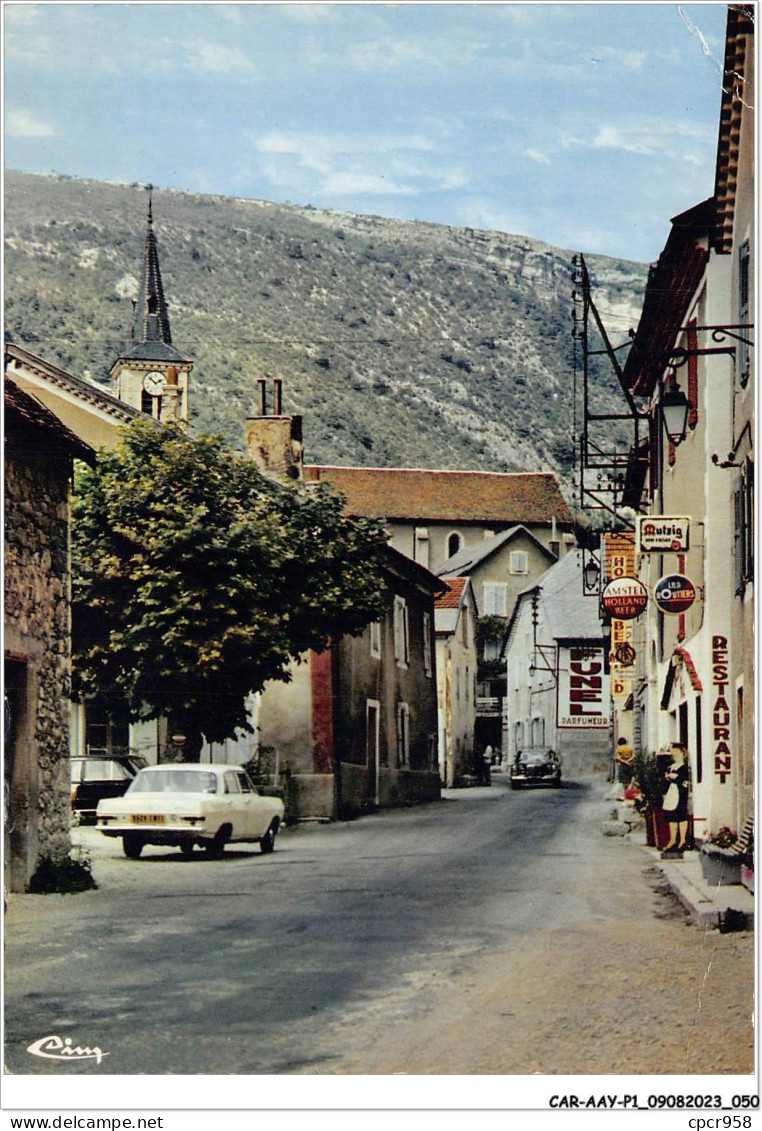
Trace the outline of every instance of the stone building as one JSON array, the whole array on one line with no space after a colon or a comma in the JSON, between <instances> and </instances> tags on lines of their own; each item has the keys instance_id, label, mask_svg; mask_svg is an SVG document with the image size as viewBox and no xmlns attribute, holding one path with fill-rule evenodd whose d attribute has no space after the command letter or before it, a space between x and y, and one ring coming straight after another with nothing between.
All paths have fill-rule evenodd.
<instances>
[{"instance_id":1,"label":"stone building","mask_svg":"<svg viewBox=\"0 0 762 1131\"><path fill-rule=\"evenodd\" d=\"M70 796L69 768L70 612L69 501L73 459L94 460L94 452L54 415L6 374L4 382L5 419L4 670L5 690L5 886L12 891L24 891L42 861L61 862L69 856Z\"/></svg>"}]
</instances>

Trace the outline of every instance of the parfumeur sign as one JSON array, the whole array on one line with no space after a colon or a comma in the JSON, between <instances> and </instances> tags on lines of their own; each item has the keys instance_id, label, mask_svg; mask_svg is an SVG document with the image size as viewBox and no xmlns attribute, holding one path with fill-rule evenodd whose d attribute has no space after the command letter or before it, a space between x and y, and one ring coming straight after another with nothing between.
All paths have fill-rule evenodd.
<instances>
[{"instance_id":1,"label":"parfumeur sign","mask_svg":"<svg viewBox=\"0 0 762 1131\"><path fill-rule=\"evenodd\" d=\"M662 552L686 552L689 547L689 533L690 521L688 517L654 516L639 516L637 520L637 549L639 553Z\"/></svg>"},{"instance_id":2,"label":"parfumeur sign","mask_svg":"<svg viewBox=\"0 0 762 1131\"><path fill-rule=\"evenodd\" d=\"M593 729L607 728L609 724L609 678L604 671L604 649L599 647L577 648L562 649L559 666L557 689L557 724L558 728Z\"/></svg>"}]
</instances>

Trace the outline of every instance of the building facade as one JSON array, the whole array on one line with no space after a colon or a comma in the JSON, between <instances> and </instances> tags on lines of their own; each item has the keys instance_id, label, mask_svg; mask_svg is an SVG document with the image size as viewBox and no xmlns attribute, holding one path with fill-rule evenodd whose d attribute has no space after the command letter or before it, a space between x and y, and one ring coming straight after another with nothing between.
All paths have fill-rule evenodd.
<instances>
[{"instance_id":1,"label":"building facade","mask_svg":"<svg viewBox=\"0 0 762 1131\"><path fill-rule=\"evenodd\" d=\"M688 544L652 546L640 536L637 568L651 595L639 634L632 693L622 704L630 717L616 726L631 725L640 749L653 754L675 739L689 748L694 826L699 839L713 835L724 825L738 831L753 812L754 742L754 405L755 373L753 341L755 270L753 127L754 83L754 14L748 6L729 7L714 196L673 219L669 239L649 279L642 315L623 374L634 397L645 399L651 424L648 451L632 453L625 501L647 515L688 520ZM673 403L685 403L685 429L668 433L664 410Z\"/></svg>"},{"instance_id":2,"label":"building facade","mask_svg":"<svg viewBox=\"0 0 762 1131\"><path fill-rule=\"evenodd\" d=\"M42 862L63 863L70 853L69 708L71 660L70 602L69 501L73 459L93 460L95 453L35 398L26 393L6 371L4 386L5 414L4 667L5 711L4 762L5 772L4 879L6 890L24 891ZM16 373L18 357L13 353L12 373Z\"/></svg>"},{"instance_id":3,"label":"building facade","mask_svg":"<svg viewBox=\"0 0 762 1131\"><path fill-rule=\"evenodd\" d=\"M477 648L478 609L469 577L456 577L446 580L447 590L436 599L435 608L436 669L438 717L438 763L442 784L448 787L459 785L468 777L476 776L474 736L475 732L478 653Z\"/></svg>"}]
</instances>

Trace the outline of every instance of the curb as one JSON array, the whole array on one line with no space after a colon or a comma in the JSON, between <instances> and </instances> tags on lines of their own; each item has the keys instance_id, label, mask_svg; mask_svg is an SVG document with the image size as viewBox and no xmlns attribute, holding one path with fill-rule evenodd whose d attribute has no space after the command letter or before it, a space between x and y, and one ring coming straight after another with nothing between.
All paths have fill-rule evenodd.
<instances>
[{"instance_id":1,"label":"curb","mask_svg":"<svg viewBox=\"0 0 762 1131\"><path fill-rule=\"evenodd\" d=\"M665 861L661 859L659 850L640 843L641 848L649 857L654 865L662 874L674 894L689 913L693 922L706 929L718 928L722 931L743 929L754 930L755 896L740 884L708 886L705 880L696 854L688 852L682 861Z\"/></svg>"}]
</instances>

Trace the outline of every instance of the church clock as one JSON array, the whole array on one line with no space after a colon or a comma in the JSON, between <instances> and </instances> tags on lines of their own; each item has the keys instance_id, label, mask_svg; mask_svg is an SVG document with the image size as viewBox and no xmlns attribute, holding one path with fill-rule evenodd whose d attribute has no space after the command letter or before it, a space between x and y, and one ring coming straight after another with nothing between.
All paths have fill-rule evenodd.
<instances>
[{"instance_id":1,"label":"church clock","mask_svg":"<svg viewBox=\"0 0 762 1131\"><path fill-rule=\"evenodd\" d=\"M166 375L156 369L147 373L143 380L143 389L150 395L156 397L161 396L167 383Z\"/></svg>"}]
</instances>

